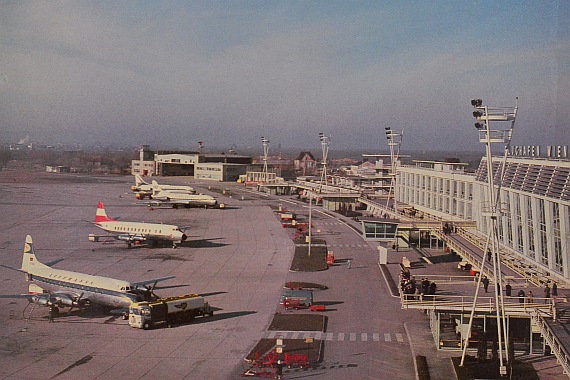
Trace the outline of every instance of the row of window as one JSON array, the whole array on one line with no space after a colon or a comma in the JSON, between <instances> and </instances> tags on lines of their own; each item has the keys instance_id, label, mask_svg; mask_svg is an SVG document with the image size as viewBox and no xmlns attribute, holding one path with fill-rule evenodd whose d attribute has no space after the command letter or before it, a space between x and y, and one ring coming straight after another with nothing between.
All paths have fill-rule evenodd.
<instances>
[{"instance_id":1,"label":"row of window","mask_svg":"<svg viewBox=\"0 0 570 380\"><path fill-rule=\"evenodd\" d=\"M413 173L402 172L399 181L399 185L401 185L415 189L429 191L435 193L449 195L459 198L467 199L471 200L473 196L473 184L469 182L458 180L431 176Z\"/></svg>"},{"instance_id":2,"label":"row of window","mask_svg":"<svg viewBox=\"0 0 570 380\"><path fill-rule=\"evenodd\" d=\"M562 238L570 235L570 230L563 234L562 227L562 215L569 219L565 224L567 229L570 228L569 207L556 202L551 202L544 199L508 191L501 191L500 207L503 217L497 227L500 241L510 247L537 262L559 273L564 274L564 252L568 250L569 238ZM481 230L487 233L491 225L490 216L483 216L481 222Z\"/></svg>"}]
</instances>

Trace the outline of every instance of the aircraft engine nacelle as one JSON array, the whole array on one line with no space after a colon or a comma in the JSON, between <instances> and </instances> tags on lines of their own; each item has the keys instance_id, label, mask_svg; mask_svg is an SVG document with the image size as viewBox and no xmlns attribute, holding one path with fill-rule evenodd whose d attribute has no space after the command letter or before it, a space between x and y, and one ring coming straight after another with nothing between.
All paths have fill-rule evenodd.
<instances>
[{"instance_id":1,"label":"aircraft engine nacelle","mask_svg":"<svg viewBox=\"0 0 570 380\"><path fill-rule=\"evenodd\" d=\"M77 306L77 302L76 302L69 296L65 294L55 294L44 293L31 296L30 301L39 305L44 306L59 306L57 307L66 306L70 307L73 306Z\"/></svg>"}]
</instances>

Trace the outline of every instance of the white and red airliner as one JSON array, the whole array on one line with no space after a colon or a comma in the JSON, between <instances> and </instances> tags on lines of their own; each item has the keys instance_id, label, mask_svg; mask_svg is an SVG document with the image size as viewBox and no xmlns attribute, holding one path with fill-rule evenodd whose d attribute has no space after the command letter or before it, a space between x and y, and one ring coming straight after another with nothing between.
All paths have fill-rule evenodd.
<instances>
[{"instance_id":1,"label":"white and red airliner","mask_svg":"<svg viewBox=\"0 0 570 380\"><path fill-rule=\"evenodd\" d=\"M174 249L180 243L186 240L188 236L177 226L173 225L138 222L125 222L109 218L106 213L103 203L99 202L96 213L95 224L102 229L112 234L110 235L101 235L89 234L89 240L97 242L102 238L110 238L125 241L130 248L133 243L151 243L155 245L160 241L172 242Z\"/></svg>"}]
</instances>

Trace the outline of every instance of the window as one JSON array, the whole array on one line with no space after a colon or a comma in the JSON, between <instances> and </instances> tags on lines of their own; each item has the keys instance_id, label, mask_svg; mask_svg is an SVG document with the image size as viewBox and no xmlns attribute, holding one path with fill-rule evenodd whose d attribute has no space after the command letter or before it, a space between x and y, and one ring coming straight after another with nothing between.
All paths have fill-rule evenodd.
<instances>
[{"instance_id":1,"label":"window","mask_svg":"<svg viewBox=\"0 0 570 380\"><path fill-rule=\"evenodd\" d=\"M544 199L539 199L539 227L540 249L540 262L548 267L548 246L547 241L548 243L547 235L546 218L545 214L546 212L545 207L545 203Z\"/></svg>"},{"instance_id":2,"label":"window","mask_svg":"<svg viewBox=\"0 0 570 380\"><path fill-rule=\"evenodd\" d=\"M563 273L563 259L562 250L561 229L560 212L558 203L553 203L553 228L554 248L555 270L560 273Z\"/></svg>"},{"instance_id":3,"label":"window","mask_svg":"<svg viewBox=\"0 0 570 380\"><path fill-rule=\"evenodd\" d=\"M533 257L534 259L535 249L534 227L533 224L532 205L532 201L529 196L525 196L525 197L527 201L527 226L529 238L528 241L528 249L529 255Z\"/></svg>"}]
</instances>

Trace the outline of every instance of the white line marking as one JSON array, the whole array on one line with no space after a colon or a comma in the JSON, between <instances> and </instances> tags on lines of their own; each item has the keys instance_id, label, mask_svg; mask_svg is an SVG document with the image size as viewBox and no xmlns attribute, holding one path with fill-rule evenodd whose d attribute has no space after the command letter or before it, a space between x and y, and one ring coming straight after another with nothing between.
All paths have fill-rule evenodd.
<instances>
[{"instance_id":1,"label":"white line marking","mask_svg":"<svg viewBox=\"0 0 570 380\"><path fill-rule=\"evenodd\" d=\"M386 342L390 342L391 340L391 335L386 333L385 332L384 337Z\"/></svg>"}]
</instances>

